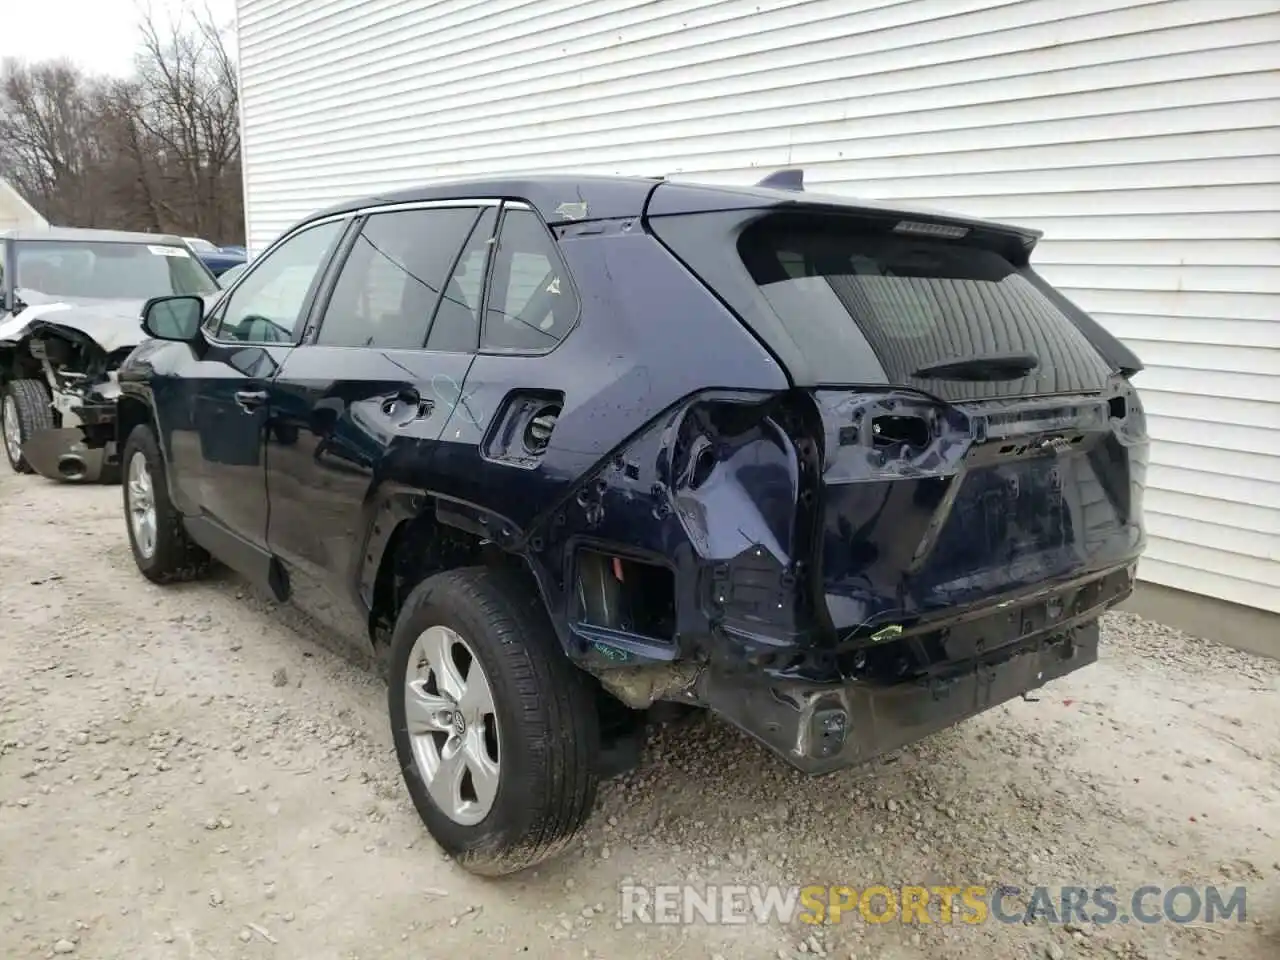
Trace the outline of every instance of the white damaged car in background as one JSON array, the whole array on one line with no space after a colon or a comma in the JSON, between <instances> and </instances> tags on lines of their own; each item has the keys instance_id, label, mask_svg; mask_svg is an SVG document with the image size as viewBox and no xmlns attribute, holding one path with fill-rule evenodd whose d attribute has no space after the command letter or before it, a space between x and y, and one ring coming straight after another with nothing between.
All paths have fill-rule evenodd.
<instances>
[{"instance_id":1,"label":"white damaged car in background","mask_svg":"<svg viewBox=\"0 0 1280 960\"><path fill-rule=\"evenodd\" d=\"M140 322L141 308L150 297L183 294L215 298L221 289L214 277L178 236L67 228L0 231L0 428L5 454L13 470L67 481L116 482L120 476L115 434L116 369L146 336Z\"/></svg>"}]
</instances>

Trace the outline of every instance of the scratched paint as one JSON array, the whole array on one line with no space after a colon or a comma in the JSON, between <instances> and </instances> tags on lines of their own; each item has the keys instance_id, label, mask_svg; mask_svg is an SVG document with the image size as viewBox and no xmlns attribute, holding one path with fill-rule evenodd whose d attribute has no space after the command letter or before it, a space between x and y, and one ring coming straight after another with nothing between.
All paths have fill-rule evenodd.
<instances>
[{"instance_id":1,"label":"scratched paint","mask_svg":"<svg viewBox=\"0 0 1280 960\"><path fill-rule=\"evenodd\" d=\"M445 417L450 416L454 410L460 410L460 415L477 428L482 428L484 424L483 413L476 410L471 401L474 391L470 394L464 393L460 384L447 374L437 374L432 377L431 385L432 391L438 403L446 408Z\"/></svg>"}]
</instances>

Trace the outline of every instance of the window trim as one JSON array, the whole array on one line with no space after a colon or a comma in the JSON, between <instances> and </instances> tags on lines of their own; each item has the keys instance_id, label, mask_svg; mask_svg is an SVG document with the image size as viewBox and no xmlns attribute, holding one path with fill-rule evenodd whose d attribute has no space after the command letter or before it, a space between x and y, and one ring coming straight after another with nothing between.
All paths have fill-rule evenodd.
<instances>
[{"instance_id":1,"label":"window trim","mask_svg":"<svg viewBox=\"0 0 1280 960\"><path fill-rule=\"evenodd\" d=\"M486 282L481 306L482 312L479 344L475 355L492 356L546 356L561 346L576 329L581 322L582 312L582 297L575 280L559 247L559 242L550 228L530 203L519 201L503 202L486 266ZM562 271L562 282L566 280L575 300L575 310L572 321L563 335L553 344L543 349L523 348L494 348L485 346L485 337L489 320L488 314L497 257L508 210L531 212L552 245L553 254Z\"/></svg>"},{"instance_id":2,"label":"window trim","mask_svg":"<svg viewBox=\"0 0 1280 960\"><path fill-rule=\"evenodd\" d=\"M504 201L497 198L456 198L440 200L416 201L373 205L359 209L347 215L354 216L369 216L379 213L387 213L421 209L459 207L492 207L502 205Z\"/></svg>"},{"instance_id":3,"label":"window trim","mask_svg":"<svg viewBox=\"0 0 1280 960\"><path fill-rule=\"evenodd\" d=\"M236 291L278 247L305 231L334 221L347 221L347 227L331 254L317 284L310 292L303 322L289 346L317 345L316 340L337 279L364 222L373 214L423 209L458 207L500 208L493 238L498 237L505 208L522 209L538 213L528 202L491 197L476 197L374 204L313 219L298 225L272 242L218 299L209 318L217 318L212 330L202 326L202 333L210 343L225 346L248 345L287 345L279 342L270 344L224 339L218 336L226 306ZM495 242L489 245L481 302L480 332L473 355L480 354L491 279ZM575 329L580 319L581 301L575 286L575 295L578 299L579 311L569 332ZM427 332L428 337L435 318L433 313ZM500 355L517 351L494 351Z\"/></svg>"},{"instance_id":4,"label":"window trim","mask_svg":"<svg viewBox=\"0 0 1280 960\"><path fill-rule=\"evenodd\" d=\"M301 225L278 238L263 253L218 300L209 318L217 317L212 329L201 327L205 338L212 344L229 347L248 346L274 346L281 347L298 345L310 324L317 296L338 251L342 249L350 233L352 214L339 214L310 221ZM227 308L240 286L261 267L276 250L304 232L332 223L348 221L346 226L325 258L321 269L312 281L305 296L298 326L293 332L293 338L289 341L250 341L224 338L220 335Z\"/></svg>"}]
</instances>

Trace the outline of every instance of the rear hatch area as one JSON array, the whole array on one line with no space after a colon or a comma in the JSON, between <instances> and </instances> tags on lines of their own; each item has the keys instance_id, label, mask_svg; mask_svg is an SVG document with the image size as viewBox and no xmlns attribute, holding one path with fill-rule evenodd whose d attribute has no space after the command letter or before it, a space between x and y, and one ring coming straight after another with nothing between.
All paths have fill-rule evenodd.
<instances>
[{"instance_id":1,"label":"rear hatch area","mask_svg":"<svg viewBox=\"0 0 1280 960\"><path fill-rule=\"evenodd\" d=\"M732 309L789 373L808 437L820 453L811 556L807 557L815 614L840 651L857 651L862 663L889 639L896 659L914 651L916 664L885 664L890 673L915 672L928 664L967 658L1028 635L1069 628L1127 594L1144 539L1141 511L1148 443L1141 403L1128 378L1141 366L1131 353L1035 273L1028 262L1036 234L950 218L911 218L797 202L770 209L714 211L649 218L652 232Z\"/></svg>"}]
</instances>

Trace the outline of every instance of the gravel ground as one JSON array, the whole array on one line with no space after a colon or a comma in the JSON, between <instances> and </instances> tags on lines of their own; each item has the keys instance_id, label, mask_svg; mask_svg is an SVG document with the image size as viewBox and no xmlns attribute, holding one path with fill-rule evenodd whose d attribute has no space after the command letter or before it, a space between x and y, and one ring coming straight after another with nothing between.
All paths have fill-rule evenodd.
<instances>
[{"instance_id":1,"label":"gravel ground","mask_svg":"<svg viewBox=\"0 0 1280 960\"><path fill-rule=\"evenodd\" d=\"M700 720L655 736L642 770L604 787L596 815L574 851L534 872L495 883L467 876L438 852L410 808L391 750L383 684L328 652L313 624L227 577L163 590L135 573L125 538L117 488L74 488L6 474L0 481L0 957L171 958L382 958L460 954L541 958L881 958L1272 958L1280 956L1280 665L1122 615L1107 618L1102 660L1087 670L869 766L814 780L802 778L718 722ZM648 883L1049 884L1112 885L1248 884L1248 920L1207 925L869 924L854 917L837 926L622 925L617 888L627 877Z\"/></svg>"}]
</instances>

